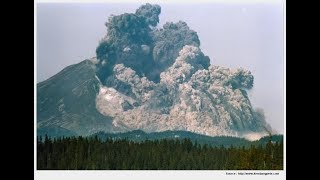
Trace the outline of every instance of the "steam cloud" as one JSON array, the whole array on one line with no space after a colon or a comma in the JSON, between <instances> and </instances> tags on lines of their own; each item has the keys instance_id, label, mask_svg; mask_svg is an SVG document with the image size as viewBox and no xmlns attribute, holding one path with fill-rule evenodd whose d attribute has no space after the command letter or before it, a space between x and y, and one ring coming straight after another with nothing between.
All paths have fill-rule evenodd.
<instances>
[{"instance_id":1,"label":"steam cloud","mask_svg":"<svg viewBox=\"0 0 320 180\"><path fill-rule=\"evenodd\" d=\"M210 59L201 52L199 39L197 33L189 28L185 22L180 21L176 23L171 22L164 24L162 28L156 28L162 8L157 5L145 4L133 13L127 13L116 16L111 16L106 24L108 32L99 44L96 51L97 55L97 74L102 84L96 99L96 107L102 114L113 117L114 131L124 131L136 129L141 129L145 131L183 130L214 136L219 135L246 136L250 134L265 134L272 129L266 122L262 110L253 110L246 91L253 87L253 77L250 71L241 68L235 69L210 65Z\"/></svg>"}]
</instances>

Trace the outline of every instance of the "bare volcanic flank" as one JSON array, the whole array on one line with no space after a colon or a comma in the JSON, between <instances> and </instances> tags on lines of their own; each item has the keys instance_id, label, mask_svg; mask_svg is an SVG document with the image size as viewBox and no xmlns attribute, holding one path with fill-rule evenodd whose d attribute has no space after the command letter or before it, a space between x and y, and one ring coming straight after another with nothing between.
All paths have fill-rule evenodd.
<instances>
[{"instance_id":1,"label":"bare volcanic flank","mask_svg":"<svg viewBox=\"0 0 320 180\"><path fill-rule=\"evenodd\" d=\"M65 136L70 134L83 135L89 135L97 132L98 131L108 131L112 130L112 120L109 116L104 116L97 111L95 100L96 95L99 91L100 85L99 79L95 75L95 65L89 60L85 60L77 64L69 66L57 74L47 80L37 84L37 128L40 135L49 134L47 135L52 135L54 130L56 136L63 135ZM67 134L66 131L70 131Z\"/></svg>"}]
</instances>

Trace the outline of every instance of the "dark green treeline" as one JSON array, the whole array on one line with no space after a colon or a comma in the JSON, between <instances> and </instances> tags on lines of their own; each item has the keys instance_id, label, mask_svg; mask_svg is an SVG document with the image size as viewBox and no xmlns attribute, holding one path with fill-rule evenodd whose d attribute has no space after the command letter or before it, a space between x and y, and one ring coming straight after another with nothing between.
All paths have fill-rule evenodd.
<instances>
[{"instance_id":1,"label":"dark green treeline","mask_svg":"<svg viewBox=\"0 0 320 180\"><path fill-rule=\"evenodd\" d=\"M102 170L106 169L115 170L155 170L159 169L164 170L235 170L283 170L283 143L273 143L270 141L264 146L252 146L248 148L240 147L214 147L192 143L189 139L179 140L170 140L166 139L150 141L148 140L139 143L126 140L114 140L110 139L103 141L95 137L86 138L80 137L72 137L52 139L46 137L42 140L40 136L37 141L37 169L80 170Z\"/></svg>"}]
</instances>

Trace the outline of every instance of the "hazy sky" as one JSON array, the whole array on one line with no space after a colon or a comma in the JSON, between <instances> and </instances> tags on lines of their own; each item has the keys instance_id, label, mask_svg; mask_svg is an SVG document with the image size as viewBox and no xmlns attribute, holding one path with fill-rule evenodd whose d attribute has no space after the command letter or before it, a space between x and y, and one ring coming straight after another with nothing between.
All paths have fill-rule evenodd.
<instances>
[{"instance_id":1,"label":"hazy sky","mask_svg":"<svg viewBox=\"0 0 320 180\"><path fill-rule=\"evenodd\" d=\"M235 68L238 67L243 67L250 70L254 76L254 87L249 92L250 99L254 107L260 107L264 109L268 123L280 133L283 133L283 110L283 67L284 63L283 56L283 6L280 4L221 4L161 4L160 25L161 27L165 22L182 20L186 22L190 28L197 32L201 42L201 48L204 53L210 57L212 64ZM142 4L60 4L57 3L53 4L37 4L37 82L40 82L52 76L67 66L81 61L87 58L95 56L95 50L100 40L106 33L105 23L110 14L118 15L127 12L133 12Z\"/></svg>"}]
</instances>

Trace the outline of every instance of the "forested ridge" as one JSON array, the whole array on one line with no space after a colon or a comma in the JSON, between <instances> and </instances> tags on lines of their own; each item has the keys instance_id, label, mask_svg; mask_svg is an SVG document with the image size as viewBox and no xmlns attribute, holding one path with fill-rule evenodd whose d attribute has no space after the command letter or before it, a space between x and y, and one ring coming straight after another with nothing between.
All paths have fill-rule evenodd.
<instances>
[{"instance_id":1,"label":"forested ridge","mask_svg":"<svg viewBox=\"0 0 320 180\"><path fill-rule=\"evenodd\" d=\"M231 145L236 146L242 146L249 147L252 145L259 146L259 144L264 145L270 140L276 142L283 141L283 135L277 134L272 135L263 137L259 140L251 141L242 137L228 136L209 136L192 132L186 131L173 131L151 132L148 133L141 130L135 130L127 132L113 133L99 132L92 135L92 137L96 136L102 140L106 140L110 138L115 140L116 139L127 139L131 141L138 142L142 142L146 140L174 139L177 140L190 139L194 143L196 142L201 145L207 144L209 146L219 146L230 147Z\"/></svg>"},{"instance_id":2,"label":"forested ridge","mask_svg":"<svg viewBox=\"0 0 320 180\"><path fill-rule=\"evenodd\" d=\"M238 146L229 146L231 147L201 145L197 142L193 143L190 139L176 140L172 139L150 140L146 140L142 142L136 142L126 139L112 139L102 140L97 137L62 137L53 139L46 137L37 137L37 169L72 170L279 170L283 169L283 141L279 142L275 142L270 139L267 143L258 145L251 145L250 147Z\"/></svg>"}]
</instances>

